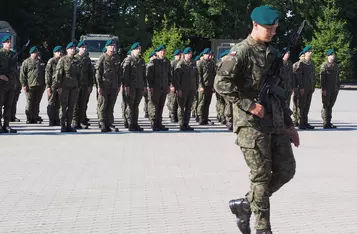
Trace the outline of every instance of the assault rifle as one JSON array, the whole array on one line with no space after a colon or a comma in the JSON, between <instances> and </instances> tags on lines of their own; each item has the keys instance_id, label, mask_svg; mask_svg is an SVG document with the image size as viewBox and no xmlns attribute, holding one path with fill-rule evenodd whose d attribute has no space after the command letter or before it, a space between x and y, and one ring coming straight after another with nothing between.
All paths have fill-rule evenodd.
<instances>
[{"instance_id":1,"label":"assault rifle","mask_svg":"<svg viewBox=\"0 0 357 234\"><path fill-rule=\"evenodd\" d=\"M287 46L285 51L282 51L279 56L275 59L268 72L268 74L261 89L257 98L256 99L256 103L263 105L264 107L268 107L265 105L268 94L272 94L281 99L284 100L286 99L286 91L282 88L281 88L276 84L275 77L279 76L280 71L283 61L282 57L283 58L287 51L290 51L291 47L296 44L300 36L305 24L305 20L304 20L298 29L295 34L292 35Z\"/></svg>"}]
</instances>

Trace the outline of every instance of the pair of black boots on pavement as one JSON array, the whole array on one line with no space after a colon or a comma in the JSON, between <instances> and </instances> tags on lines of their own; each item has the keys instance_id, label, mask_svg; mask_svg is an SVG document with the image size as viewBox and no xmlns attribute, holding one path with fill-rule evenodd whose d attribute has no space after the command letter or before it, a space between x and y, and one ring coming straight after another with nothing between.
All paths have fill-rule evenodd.
<instances>
[{"instance_id":1,"label":"pair of black boots on pavement","mask_svg":"<svg viewBox=\"0 0 357 234\"><path fill-rule=\"evenodd\" d=\"M38 117L34 119L33 119L29 117L27 117L26 125L27 124L41 124L43 121L42 117L38 116L40 117Z\"/></svg>"},{"instance_id":2,"label":"pair of black boots on pavement","mask_svg":"<svg viewBox=\"0 0 357 234\"><path fill-rule=\"evenodd\" d=\"M250 223L250 218L252 213L250 208L250 204L247 198L239 198L241 199L232 200L229 202L229 206L231 211L235 216L236 214L237 221L237 225L242 234L251 234ZM271 230L256 230L256 234L272 234Z\"/></svg>"},{"instance_id":3,"label":"pair of black boots on pavement","mask_svg":"<svg viewBox=\"0 0 357 234\"><path fill-rule=\"evenodd\" d=\"M70 123L66 124L61 124L61 132L77 132L77 131L76 129L72 127Z\"/></svg>"},{"instance_id":4,"label":"pair of black boots on pavement","mask_svg":"<svg viewBox=\"0 0 357 234\"><path fill-rule=\"evenodd\" d=\"M99 122L99 126L101 130L101 132L119 132L119 129L117 128L113 125L108 125L108 124L103 122Z\"/></svg>"},{"instance_id":5,"label":"pair of black boots on pavement","mask_svg":"<svg viewBox=\"0 0 357 234\"><path fill-rule=\"evenodd\" d=\"M294 124L295 127L298 127L298 129L305 130L312 130L316 128L308 123L300 123L300 124L296 122Z\"/></svg>"},{"instance_id":6,"label":"pair of black boots on pavement","mask_svg":"<svg viewBox=\"0 0 357 234\"><path fill-rule=\"evenodd\" d=\"M325 123L323 125L324 130L325 129L333 129L338 128L336 126L329 122Z\"/></svg>"},{"instance_id":7,"label":"pair of black boots on pavement","mask_svg":"<svg viewBox=\"0 0 357 234\"><path fill-rule=\"evenodd\" d=\"M162 125L161 121L157 121L153 120L151 122L151 127L153 131L168 131L169 129L163 125Z\"/></svg>"}]
</instances>

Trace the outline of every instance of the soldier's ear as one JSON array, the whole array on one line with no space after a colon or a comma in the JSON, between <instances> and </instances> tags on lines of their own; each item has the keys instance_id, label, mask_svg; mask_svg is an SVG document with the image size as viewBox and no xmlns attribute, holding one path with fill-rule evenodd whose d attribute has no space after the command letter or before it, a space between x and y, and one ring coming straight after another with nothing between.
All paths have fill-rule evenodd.
<instances>
[{"instance_id":1,"label":"soldier's ear","mask_svg":"<svg viewBox=\"0 0 357 234\"><path fill-rule=\"evenodd\" d=\"M254 21L252 21L253 26L253 30L256 30L258 26L258 24Z\"/></svg>"}]
</instances>

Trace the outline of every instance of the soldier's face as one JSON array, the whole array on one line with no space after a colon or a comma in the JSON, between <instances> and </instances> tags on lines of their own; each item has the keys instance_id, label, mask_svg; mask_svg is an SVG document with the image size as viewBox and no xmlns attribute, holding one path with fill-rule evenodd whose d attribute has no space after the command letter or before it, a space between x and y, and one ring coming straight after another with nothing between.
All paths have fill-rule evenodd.
<instances>
[{"instance_id":1,"label":"soldier's face","mask_svg":"<svg viewBox=\"0 0 357 234\"><path fill-rule=\"evenodd\" d=\"M335 56L336 55L332 54L328 56L328 60L330 63L334 62L335 58Z\"/></svg>"},{"instance_id":2,"label":"soldier's face","mask_svg":"<svg viewBox=\"0 0 357 234\"><path fill-rule=\"evenodd\" d=\"M192 53L191 52L184 55L185 60L191 60L192 56Z\"/></svg>"},{"instance_id":3,"label":"soldier's face","mask_svg":"<svg viewBox=\"0 0 357 234\"><path fill-rule=\"evenodd\" d=\"M38 58L38 54L37 53L34 53L30 54L30 57L34 59L37 58Z\"/></svg>"},{"instance_id":4,"label":"soldier's face","mask_svg":"<svg viewBox=\"0 0 357 234\"><path fill-rule=\"evenodd\" d=\"M67 49L67 53L69 56L73 56L75 52L75 47L72 47Z\"/></svg>"},{"instance_id":5,"label":"soldier's face","mask_svg":"<svg viewBox=\"0 0 357 234\"><path fill-rule=\"evenodd\" d=\"M140 46L136 48L137 49L132 50L132 55L136 56L140 55L141 51L141 47Z\"/></svg>"},{"instance_id":6,"label":"soldier's face","mask_svg":"<svg viewBox=\"0 0 357 234\"><path fill-rule=\"evenodd\" d=\"M275 25L260 25L254 22L253 23L253 30L255 31L255 35L257 36L260 41L266 42L270 42L275 35L276 35L276 31L278 26L277 24Z\"/></svg>"},{"instance_id":7,"label":"soldier's face","mask_svg":"<svg viewBox=\"0 0 357 234\"><path fill-rule=\"evenodd\" d=\"M112 45L109 45L105 48L107 48L107 52L112 53L114 52L115 47L112 43Z\"/></svg>"},{"instance_id":8,"label":"soldier's face","mask_svg":"<svg viewBox=\"0 0 357 234\"><path fill-rule=\"evenodd\" d=\"M180 60L181 58L181 54L179 55L175 55L175 60Z\"/></svg>"},{"instance_id":9,"label":"soldier's face","mask_svg":"<svg viewBox=\"0 0 357 234\"><path fill-rule=\"evenodd\" d=\"M306 60L310 60L312 56L312 50L307 51L304 55L304 56Z\"/></svg>"},{"instance_id":10,"label":"soldier's face","mask_svg":"<svg viewBox=\"0 0 357 234\"><path fill-rule=\"evenodd\" d=\"M62 52L58 51L59 52L55 52L54 55L56 58L61 57L62 56Z\"/></svg>"},{"instance_id":11,"label":"soldier's face","mask_svg":"<svg viewBox=\"0 0 357 234\"><path fill-rule=\"evenodd\" d=\"M6 50L10 50L11 48L11 40L8 40L3 43L3 48Z\"/></svg>"},{"instance_id":12,"label":"soldier's face","mask_svg":"<svg viewBox=\"0 0 357 234\"><path fill-rule=\"evenodd\" d=\"M164 58L165 54L165 50L161 50L157 52L157 57L161 59Z\"/></svg>"},{"instance_id":13,"label":"soldier's face","mask_svg":"<svg viewBox=\"0 0 357 234\"><path fill-rule=\"evenodd\" d=\"M86 51L86 46L83 46L79 48L79 52L80 54L84 54Z\"/></svg>"},{"instance_id":14,"label":"soldier's face","mask_svg":"<svg viewBox=\"0 0 357 234\"><path fill-rule=\"evenodd\" d=\"M286 62L288 60L290 56L290 52L289 51L285 53L283 58Z\"/></svg>"},{"instance_id":15,"label":"soldier's face","mask_svg":"<svg viewBox=\"0 0 357 234\"><path fill-rule=\"evenodd\" d=\"M204 54L203 57L204 58L202 59L209 60L210 56L209 54Z\"/></svg>"}]
</instances>

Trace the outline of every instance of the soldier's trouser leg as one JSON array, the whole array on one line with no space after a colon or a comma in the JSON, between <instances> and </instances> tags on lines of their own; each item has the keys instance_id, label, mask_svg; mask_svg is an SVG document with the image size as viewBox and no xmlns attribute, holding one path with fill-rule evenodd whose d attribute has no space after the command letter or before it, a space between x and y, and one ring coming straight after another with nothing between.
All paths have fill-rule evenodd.
<instances>
[{"instance_id":1,"label":"soldier's trouser leg","mask_svg":"<svg viewBox=\"0 0 357 234\"><path fill-rule=\"evenodd\" d=\"M217 118L220 118L219 113L220 103L220 99L221 97L216 91L215 95L216 93L216 108Z\"/></svg>"},{"instance_id":2,"label":"soldier's trouser leg","mask_svg":"<svg viewBox=\"0 0 357 234\"><path fill-rule=\"evenodd\" d=\"M71 88L63 87L62 89L62 93L60 97L61 101L61 115L60 117L61 121L61 125L65 125L70 126L71 122L72 122L74 109L77 98L78 93L78 89L77 87Z\"/></svg>"},{"instance_id":3,"label":"soldier's trouser leg","mask_svg":"<svg viewBox=\"0 0 357 234\"><path fill-rule=\"evenodd\" d=\"M228 100L224 100L225 104L224 117L225 115L226 122L232 124L233 122L233 107L232 102L231 104Z\"/></svg>"},{"instance_id":4,"label":"soldier's trouser leg","mask_svg":"<svg viewBox=\"0 0 357 234\"><path fill-rule=\"evenodd\" d=\"M162 125L162 121L163 111L164 108L167 95L167 92L161 91L160 90L160 95L157 108L158 112L157 113L157 119L159 127Z\"/></svg>"},{"instance_id":5,"label":"soldier's trouser leg","mask_svg":"<svg viewBox=\"0 0 357 234\"><path fill-rule=\"evenodd\" d=\"M172 103L172 113L173 117L176 121L177 117L178 109L178 102L177 93L170 92L170 95L174 97L171 98L173 98Z\"/></svg>"},{"instance_id":6,"label":"soldier's trouser leg","mask_svg":"<svg viewBox=\"0 0 357 234\"><path fill-rule=\"evenodd\" d=\"M129 126L134 126L137 124L138 120L138 114L139 110L138 107L142 98L143 93L142 90L142 89L131 88L130 91L129 95L127 98L127 103L126 114L128 121Z\"/></svg>"},{"instance_id":7,"label":"soldier's trouser leg","mask_svg":"<svg viewBox=\"0 0 357 234\"><path fill-rule=\"evenodd\" d=\"M106 127L108 127L108 119L107 112L108 100L109 92L108 94L108 89L103 89L101 94L98 94L98 104L97 109L99 122L102 124L105 124Z\"/></svg>"},{"instance_id":8,"label":"soldier's trouser leg","mask_svg":"<svg viewBox=\"0 0 357 234\"><path fill-rule=\"evenodd\" d=\"M0 123L1 121L1 116L3 119L3 127L8 127L11 120L11 111L13 99L14 99L15 91L10 85L4 82L0 81L0 91ZM2 116L1 114L2 112Z\"/></svg>"},{"instance_id":9,"label":"soldier's trouser leg","mask_svg":"<svg viewBox=\"0 0 357 234\"><path fill-rule=\"evenodd\" d=\"M168 109L169 113L169 116L171 119L172 115L172 105L173 107L172 103L173 101L172 97L171 92L167 94L167 103L166 105Z\"/></svg>"},{"instance_id":10,"label":"soldier's trouser leg","mask_svg":"<svg viewBox=\"0 0 357 234\"><path fill-rule=\"evenodd\" d=\"M11 110L11 120L14 120L16 118L17 106L18 101L21 91L21 87L19 90L18 87L15 91L14 98Z\"/></svg>"},{"instance_id":11,"label":"soldier's trouser leg","mask_svg":"<svg viewBox=\"0 0 357 234\"><path fill-rule=\"evenodd\" d=\"M144 110L143 108L145 116L149 115L149 109L148 111L149 106L148 108L149 102L148 92L147 90L143 93L144 101Z\"/></svg>"},{"instance_id":12,"label":"soldier's trouser leg","mask_svg":"<svg viewBox=\"0 0 357 234\"><path fill-rule=\"evenodd\" d=\"M304 102L302 107L300 109L300 115L302 118L303 124L308 124L308 114L310 109L312 97L313 92L311 91L307 92L305 92L303 96L303 100L302 101Z\"/></svg>"},{"instance_id":13,"label":"soldier's trouser leg","mask_svg":"<svg viewBox=\"0 0 357 234\"><path fill-rule=\"evenodd\" d=\"M203 96L203 116L202 114L204 121L206 121L207 122L209 118L209 108L211 103L213 92L213 87L205 87L204 93Z\"/></svg>"},{"instance_id":14,"label":"soldier's trouser leg","mask_svg":"<svg viewBox=\"0 0 357 234\"><path fill-rule=\"evenodd\" d=\"M245 127L238 130L237 143L240 147L243 153L246 162L251 171L249 176L251 183L250 190L247 195L247 199L249 200L252 212L254 213L256 218L255 227L257 229L270 229L270 205L269 198L273 192L277 191L280 188L294 176L295 172L295 161L292 152L290 142L288 137L280 135L265 134L249 127Z\"/></svg>"},{"instance_id":15,"label":"soldier's trouser leg","mask_svg":"<svg viewBox=\"0 0 357 234\"><path fill-rule=\"evenodd\" d=\"M123 89L122 94L122 101L121 105L122 113L122 118L124 119L124 123L127 123L128 120L126 115L127 103L127 96L125 91Z\"/></svg>"},{"instance_id":16,"label":"soldier's trouser leg","mask_svg":"<svg viewBox=\"0 0 357 234\"><path fill-rule=\"evenodd\" d=\"M42 99L45 87L43 86L35 86L34 101L34 103L33 116L36 121L39 117L40 108L40 104Z\"/></svg>"},{"instance_id":17,"label":"soldier's trouser leg","mask_svg":"<svg viewBox=\"0 0 357 234\"><path fill-rule=\"evenodd\" d=\"M300 117L299 110L299 98L300 98L298 93L299 91L295 92L297 93L293 93L293 119L294 123L298 123L299 121L299 115Z\"/></svg>"},{"instance_id":18,"label":"soldier's trouser leg","mask_svg":"<svg viewBox=\"0 0 357 234\"><path fill-rule=\"evenodd\" d=\"M89 101L91 93L91 91L90 93L88 89L88 94L86 100L84 112L84 119L88 118L87 117L87 113ZM91 90L92 92L92 89Z\"/></svg>"},{"instance_id":19,"label":"soldier's trouser leg","mask_svg":"<svg viewBox=\"0 0 357 234\"><path fill-rule=\"evenodd\" d=\"M188 124L189 126L190 116L190 115L194 99L197 93L196 91L186 91L188 92L184 95L187 95L185 104L184 111L183 124L187 126Z\"/></svg>"},{"instance_id":20,"label":"soldier's trouser leg","mask_svg":"<svg viewBox=\"0 0 357 234\"><path fill-rule=\"evenodd\" d=\"M85 116L86 105L88 96L88 86L81 86L79 89L79 90L75 107L74 112L74 114L72 123L75 124L80 124L84 122Z\"/></svg>"},{"instance_id":21,"label":"soldier's trouser leg","mask_svg":"<svg viewBox=\"0 0 357 234\"><path fill-rule=\"evenodd\" d=\"M114 124L114 108L117 100L118 92L118 88L108 88L108 99L106 111L107 113L106 112L108 126L110 126Z\"/></svg>"},{"instance_id":22,"label":"soldier's trouser leg","mask_svg":"<svg viewBox=\"0 0 357 234\"><path fill-rule=\"evenodd\" d=\"M27 92L26 95L27 101L25 111L27 117L27 121L28 121L32 122L36 120L36 117L34 113L35 111L35 101L36 91L36 87L29 87Z\"/></svg>"},{"instance_id":23,"label":"soldier's trouser leg","mask_svg":"<svg viewBox=\"0 0 357 234\"><path fill-rule=\"evenodd\" d=\"M56 115L56 103L58 98L58 94L56 90L57 89L51 89L51 92L49 96L48 94L48 101L47 112L49 119L50 124L55 124L58 118Z\"/></svg>"},{"instance_id":24,"label":"soldier's trouser leg","mask_svg":"<svg viewBox=\"0 0 357 234\"><path fill-rule=\"evenodd\" d=\"M287 106L290 108L291 99L292 93L293 92L288 92L287 99Z\"/></svg>"},{"instance_id":25,"label":"soldier's trouser leg","mask_svg":"<svg viewBox=\"0 0 357 234\"><path fill-rule=\"evenodd\" d=\"M193 99L191 106L191 110L194 115L197 116L197 110L199 99L198 101L199 95L198 97L199 93L196 91L194 96Z\"/></svg>"},{"instance_id":26,"label":"soldier's trouser leg","mask_svg":"<svg viewBox=\"0 0 357 234\"><path fill-rule=\"evenodd\" d=\"M180 96L177 96L178 104L178 122L180 126L183 126L184 124L184 118L185 110L187 99L188 98L186 94L182 94L180 98Z\"/></svg>"},{"instance_id":27,"label":"soldier's trouser leg","mask_svg":"<svg viewBox=\"0 0 357 234\"><path fill-rule=\"evenodd\" d=\"M151 121L153 126L159 127L158 124L158 120L159 110L158 110L160 95L160 90L154 90L154 92L149 92L149 117Z\"/></svg>"},{"instance_id":28,"label":"soldier's trouser leg","mask_svg":"<svg viewBox=\"0 0 357 234\"><path fill-rule=\"evenodd\" d=\"M321 116L323 120L323 124L329 124L331 123L332 113L332 109L334 105L337 98L338 92L339 91L327 91L325 96L322 95L322 101L323 107L321 112Z\"/></svg>"}]
</instances>

